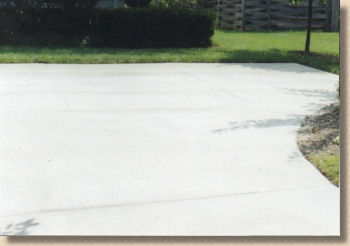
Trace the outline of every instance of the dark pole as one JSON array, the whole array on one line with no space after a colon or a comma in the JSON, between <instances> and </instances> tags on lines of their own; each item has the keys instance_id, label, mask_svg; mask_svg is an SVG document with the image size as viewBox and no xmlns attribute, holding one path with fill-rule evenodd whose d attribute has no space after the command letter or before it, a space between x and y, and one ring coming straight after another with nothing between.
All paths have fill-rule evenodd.
<instances>
[{"instance_id":1,"label":"dark pole","mask_svg":"<svg viewBox=\"0 0 350 246\"><path fill-rule=\"evenodd\" d=\"M312 18L312 13L313 5L312 7L313 0L309 0L308 3L308 17L307 30L307 34L305 46L305 54L307 54L307 56L310 52L310 38L311 34Z\"/></svg>"}]
</instances>

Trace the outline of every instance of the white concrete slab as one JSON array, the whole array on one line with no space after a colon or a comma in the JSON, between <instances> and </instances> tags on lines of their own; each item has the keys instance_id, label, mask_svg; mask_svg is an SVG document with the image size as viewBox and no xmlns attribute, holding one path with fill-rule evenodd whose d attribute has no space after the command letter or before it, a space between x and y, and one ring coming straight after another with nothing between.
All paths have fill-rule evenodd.
<instances>
[{"instance_id":1,"label":"white concrete slab","mask_svg":"<svg viewBox=\"0 0 350 246\"><path fill-rule=\"evenodd\" d=\"M1 64L0 72L0 233L5 234L55 235L339 235L339 190L318 172L300 153L295 140L300 121L306 114L312 113L335 100L335 84L339 76L296 64L153 64L87 65Z\"/></svg>"}]
</instances>

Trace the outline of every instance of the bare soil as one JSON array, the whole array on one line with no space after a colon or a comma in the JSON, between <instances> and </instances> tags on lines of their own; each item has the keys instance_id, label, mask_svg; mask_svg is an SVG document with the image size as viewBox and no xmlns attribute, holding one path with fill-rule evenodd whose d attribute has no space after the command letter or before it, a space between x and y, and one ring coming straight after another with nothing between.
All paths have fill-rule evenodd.
<instances>
[{"instance_id":1,"label":"bare soil","mask_svg":"<svg viewBox=\"0 0 350 246\"><path fill-rule=\"evenodd\" d=\"M339 144L337 138L339 135L339 104L332 104L322 109L322 110L317 113L313 115L307 116L302 123L298 133L297 139L299 148L304 155L307 156L315 152L321 152L334 153L339 152Z\"/></svg>"}]
</instances>

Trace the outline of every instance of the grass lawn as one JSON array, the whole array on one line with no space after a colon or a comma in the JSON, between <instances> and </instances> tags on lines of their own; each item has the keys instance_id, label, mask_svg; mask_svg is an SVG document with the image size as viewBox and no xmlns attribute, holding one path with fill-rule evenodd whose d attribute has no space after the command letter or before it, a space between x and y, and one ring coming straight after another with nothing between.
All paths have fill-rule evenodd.
<instances>
[{"instance_id":1,"label":"grass lawn","mask_svg":"<svg viewBox=\"0 0 350 246\"><path fill-rule=\"evenodd\" d=\"M338 186L339 186L339 167L340 153L335 154L337 155L329 154L315 154L311 155L308 157L311 162L333 183Z\"/></svg>"},{"instance_id":2,"label":"grass lawn","mask_svg":"<svg viewBox=\"0 0 350 246\"><path fill-rule=\"evenodd\" d=\"M311 38L311 52L318 53L311 56L306 57L296 53L291 53L291 51L301 51L304 49L305 35L304 31L259 32L236 32L232 31L216 30L213 40L214 46L209 48L190 48L186 49L180 48L144 49L123 49L89 48L26 47L0 46L0 63L113 63L143 63L166 62L295 62L331 72L335 73L339 73L339 33L321 32L313 32Z\"/></svg>"}]
</instances>

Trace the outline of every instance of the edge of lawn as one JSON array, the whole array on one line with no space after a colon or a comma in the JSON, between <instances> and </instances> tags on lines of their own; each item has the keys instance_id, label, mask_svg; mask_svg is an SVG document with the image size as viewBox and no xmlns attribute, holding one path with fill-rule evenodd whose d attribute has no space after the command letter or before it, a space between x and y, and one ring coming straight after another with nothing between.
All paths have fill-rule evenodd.
<instances>
[{"instance_id":1,"label":"edge of lawn","mask_svg":"<svg viewBox=\"0 0 350 246\"><path fill-rule=\"evenodd\" d=\"M134 63L162 63L166 62L183 63L297 63L332 73L339 74L339 56L314 53L307 55L303 55L301 51L283 51L275 49L263 51L241 50L220 49L202 48L193 48L185 49L181 48L167 49L139 49L135 50L129 49L88 48L30 47L18 47L0 46L0 63L36 63L59 64L111 64Z\"/></svg>"}]
</instances>

